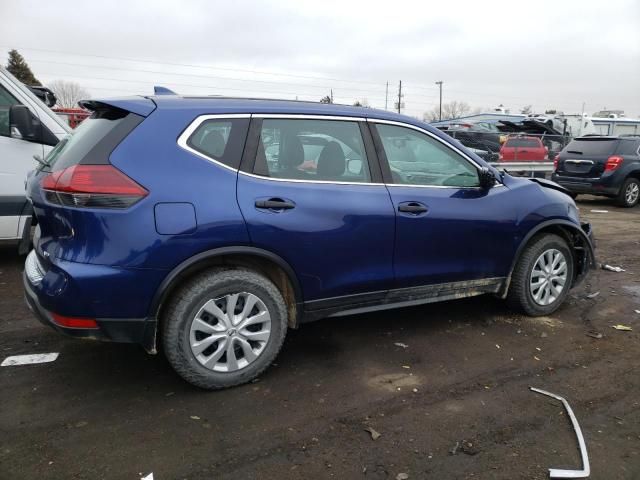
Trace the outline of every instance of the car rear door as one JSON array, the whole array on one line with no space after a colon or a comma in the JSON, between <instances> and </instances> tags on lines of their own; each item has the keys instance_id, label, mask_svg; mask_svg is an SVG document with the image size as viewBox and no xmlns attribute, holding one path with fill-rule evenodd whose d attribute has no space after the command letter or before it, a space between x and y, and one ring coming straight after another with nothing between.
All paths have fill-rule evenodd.
<instances>
[{"instance_id":1,"label":"car rear door","mask_svg":"<svg viewBox=\"0 0 640 480\"><path fill-rule=\"evenodd\" d=\"M307 309L322 308L328 298L337 299L332 306L359 294L375 292L373 296L382 294L394 283L392 262L395 221L394 210L381 175L365 120L355 118L289 115L258 116L254 115L237 184L238 201L253 245L276 254L290 264L300 281Z\"/></svg>"},{"instance_id":2,"label":"car rear door","mask_svg":"<svg viewBox=\"0 0 640 480\"><path fill-rule=\"evenodd\" d=\"M479 188L478 165L463 152L432 133L415 126L380 120L371 120L372 132L380 154L382 170L396 213L396 227L394 257L396 288L449 284L457 282L471 282L470 285L496 287L508 273L515 249L514 242L517 206L509 200L509 190L501 184L489 189Z\"/></svg>"}]
</instances>

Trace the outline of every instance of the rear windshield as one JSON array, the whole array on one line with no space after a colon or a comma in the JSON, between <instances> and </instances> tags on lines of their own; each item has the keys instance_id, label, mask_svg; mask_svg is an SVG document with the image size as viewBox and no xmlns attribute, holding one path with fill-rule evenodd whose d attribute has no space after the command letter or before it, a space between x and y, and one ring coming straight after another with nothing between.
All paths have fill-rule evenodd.
<instances>
[{"instance_id":1,"label":"rear windshield","mask_svg":"<svg viewBox=\"0 0 640 480\"><path fill-rule=\"evenodd\" d=\"M585 155L609 155L613 154L618 143L618 139L593 139L591 140L577 139L570 142L565 149L566 153L580 154Z\"/></svg>"},{"instance_id":2,"label":"rear windshield","mask_svg":"<svg viewBox=\"0 0 640 480\"><path fill-rule=\"evenodd\" d=\"M516 138L508 139L505 146L512 147L540 147L540 141L536 139Z\"/></svg>"},{"instance_id":3,"label":"rear windshield","mask_svg":"<svg viewBox=\"0 0 640 480\"><path fill-rule=\"evenodd\" d=\"M133 114L119 109L97 110L76 128L73 133L61 140L45 159L49 167L57 171L79 163L112 132L120 125L124 123L126 118ZM97 155L95 159L89 157L84 163L107 163L103 155ZM119 138L116 145L126 134Z\"/></svg>"}]
</instances>

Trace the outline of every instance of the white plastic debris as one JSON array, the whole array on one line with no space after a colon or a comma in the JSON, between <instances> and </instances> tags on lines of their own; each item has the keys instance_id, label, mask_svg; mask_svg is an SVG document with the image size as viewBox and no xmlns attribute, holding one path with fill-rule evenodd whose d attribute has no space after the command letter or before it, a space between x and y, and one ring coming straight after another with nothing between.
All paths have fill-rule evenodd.
<instances>
[{"instance_id":1,"label":"white plastic debris","mask_svg":"<svg viewBox=\"0 0 640 480\"><path fill-rule=\"evenodd\" d=\"M604 270L610 271L618 273L625 272L625 270L618 266L612 266L607 264L603 264L602 267L603 271Z\"/></svg>"},{"instance_id":2,"label":"white plastic debris","mask_svg":"<svg viewBox=\"0 0 640 480\"><path fill-rule=\"evenodd\" d=\"M381 434L371 427L368 427L364 429L364 430L370 433L372 440L376 441L379 437L380 439Z\"/></svg>"},{"instance_id":3,"label":"white plastic debris","mask_svg":"<svg viewBox=\"0 0 640 480\"><path fill-rule=\"evenodd\" d=\"M408 345L401 342L397 342L395 343L394 344L394 345L402 348L408 348Z\"/></svg>"},{"instance_id":4,"label":"white plastic debris","mask_svg":"<svg viewBox=\"0 0 640 480\"><path fill-rule=\"evenodd\" d=\"M6 358L0 365L1 366L13 366L33 364L47 363L52 362L56 360L59 354L60 353L55 353L37 354L23 355L11 356Z\"/></svg>"}]
</instances>

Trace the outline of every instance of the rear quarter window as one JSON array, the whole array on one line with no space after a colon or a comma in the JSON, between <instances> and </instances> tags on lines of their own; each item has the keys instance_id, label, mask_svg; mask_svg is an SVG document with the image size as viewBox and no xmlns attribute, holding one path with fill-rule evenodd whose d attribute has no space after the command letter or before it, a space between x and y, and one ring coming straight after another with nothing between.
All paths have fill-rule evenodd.
<instances>
[{"instance_id":1,"label":"rear quarter window","mask_svg":"<svg viewBox=\"0 0 640 480\"><path fill-rule=\"evenodd\" d=\"M225 165L235 169L239 168L249 123L249 118L223 119L212 119L204 120L189 137L186 143L188 147L205 156L210 159L223 163Z\"/></svg>"},{"instance_id":2,"label":"rear quarter window","mask_svg":"<svg viewBox=\"0 0 640 480\"><path fill-rule=\"evenodd\" d=\"M634 140L621 140L617 148L616 153L620 155L638 155L638 150L640 146L640 141Z\"/></svg>"}]
</instances>

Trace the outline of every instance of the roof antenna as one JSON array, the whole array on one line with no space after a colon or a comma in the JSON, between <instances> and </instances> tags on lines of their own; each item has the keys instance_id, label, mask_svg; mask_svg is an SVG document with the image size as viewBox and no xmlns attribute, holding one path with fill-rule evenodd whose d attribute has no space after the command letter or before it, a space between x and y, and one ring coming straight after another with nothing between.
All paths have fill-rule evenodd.
<instances>
[{"instance_id":1,"label":"roof antenna","mask_svg":"<svg viewBox=\"0 0 640 480\"><path fill-rule=\"evenodd\" d=\"M159 86L154 86L154 95L177 95L175 92L165 87Z\"/></svg>"}]
</instances>

